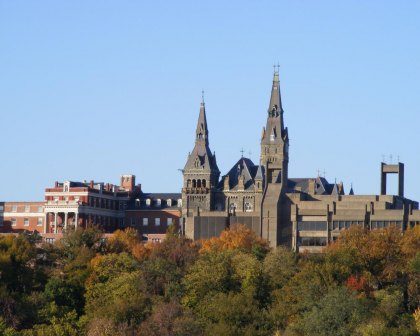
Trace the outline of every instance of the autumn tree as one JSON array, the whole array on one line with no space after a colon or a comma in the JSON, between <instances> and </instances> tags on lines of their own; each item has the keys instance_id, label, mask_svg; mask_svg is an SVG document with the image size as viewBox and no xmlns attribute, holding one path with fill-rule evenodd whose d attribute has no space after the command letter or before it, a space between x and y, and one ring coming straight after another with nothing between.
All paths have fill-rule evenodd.
<instances>
[{"instance_id":1,"label":"autumn tree","mask_svg":"<svg viewBox=\"0 0 420 336\"><path fill-rule=\"evenodd\" d=\"M268 242L258 237L254 231L241 224L235 224L221 233L219 237L214 237L203 241L202 244L201 253L208 251L214 250L216 251L231 250L235 249L254 253L258 258L262 259L269 250Z\"/></svg>"}]
</instances>

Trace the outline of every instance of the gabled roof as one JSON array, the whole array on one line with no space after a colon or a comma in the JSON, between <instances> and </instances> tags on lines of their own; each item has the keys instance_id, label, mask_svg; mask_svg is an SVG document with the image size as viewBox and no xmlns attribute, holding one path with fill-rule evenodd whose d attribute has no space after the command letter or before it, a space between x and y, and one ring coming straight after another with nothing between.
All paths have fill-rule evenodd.
<instances>
[{"instance_id":1,"label":"gabled roof","mask_svg":"<svg viewBox=\"0 0 420 336\"><path fill-rule=\"evenodd\" d=\"M250 159L243 157L237 161L229 171L226 175L229 176L229 186L230 190L238 190L238 184L239 180L243 175L244 183L244 190L254 190L255 178L259 179L263 179L263 171L260 166L256 166ZM219 188L223 189L224 185L223 179L219 184Z\"/></svg>"}]
</instances>

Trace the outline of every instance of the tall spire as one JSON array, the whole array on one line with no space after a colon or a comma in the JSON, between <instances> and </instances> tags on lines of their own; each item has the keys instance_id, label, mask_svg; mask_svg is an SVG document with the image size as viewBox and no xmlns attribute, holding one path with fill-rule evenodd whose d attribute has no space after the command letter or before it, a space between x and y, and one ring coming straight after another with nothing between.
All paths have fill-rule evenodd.
<instances>
[{"instance_id":1,"label":"tall spire","mask_svg":"<svg viewBox=\"0 0 420 336\"><path fill-rule=\"evenodd\" d=\"M206 116L204 98L204 91L202 91L202 95L201 99L199 116L197 124L196 133L196 142L204 142L207 146L208 144L208 130Z\"/></svg>"},{"instance_id":2,"label":"tall spire","mask_svg":"<svg viewBox=\"0 0 420 336\"><path fill-rule=\"evenodd\" d=\"M268 112L271 117L275 117L278 116L283 113L280 90L279 71L279 66L274 66L274 71L272 88L269 106L268 108Z\"/></svg>"}]
</instances>

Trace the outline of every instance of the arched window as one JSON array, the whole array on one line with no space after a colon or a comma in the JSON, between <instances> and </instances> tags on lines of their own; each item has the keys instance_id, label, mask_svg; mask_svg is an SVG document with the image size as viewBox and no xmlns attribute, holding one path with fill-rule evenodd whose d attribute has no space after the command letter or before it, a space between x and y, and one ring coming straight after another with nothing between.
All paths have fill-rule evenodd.
<instances>
[{"instance_id":1,"label":"arched window","mask_svg":"<svg viewBox=\"0 0 420 336\"><path fill-rule=\"evenodd\" d=\"M206 185L206 181L204 178L202 181L202 187L204 187L205 189Z\"/></svg>"},{"instance_id":2,"label":"arched window","mask_svg":"<svg viewBox=\"0 0 420 336\"><path fill-rule=\"evenodd\" d=\"M191 186L191 181L189 178L187 181L187 187L190 188Z\"/></svg>"},{"instance_id":3,"label":"arched window","mask_svg":"<svg viewBox=\"0 0 420 336\"><path fill-rule=\"evenodd\" d=\"M159 207L161 206L161 199L157 199L156 202L156 206Z\"/></svg>"},{"instance_id":4,"label":"arched window","mask_svg":"<svg viewBox=\"0 0 420 336\"><path fill-rule=\"evenodd\" d=\"M170 207L172 206L172 199L168 199L167 202L167 206Z\"/></svg>"},{"instance_id":5,"label":"arched window","mask_svg":"<svg viewBox=\"0 0 420 336\"><path fill-rule=\"evenodd\" d=\"M146 199L146 206L150 206L151 204L151 200L150 199Z\"/></svg>"},{"instance_id":6,"label":"arched window","mask_svg":"<svg viewBox=\"0 0 420 336\"><path fill-rule=\"evenodd\" d=\"M235 203L231 203L229 207L229 212L233 214L234 213L235 213L237 207Z\"/></svg>"},{"instance_id":7,"label":"arched window","mask_svg":"<svg viewBox=\"0 0 420 336\"><path fill-rule=\"evenodd\" d=\"M137 208L140 207L141 203L140 204L140 199L136 199L136 206Z\"/></svg>"},{"instance_id":8,"label":"arched window","mask_svg":"<svg viewBox=\"0 0 420 336\"><path fill-rule=\"evenodd\" d=\"M245 211L248 212L252 212L252 204L249 202L245 202L244 207Z\"/></svg>"},{"instance_id":9,"label":"arched window","mask_svg":"<svg viewBox=\"0 0 420 336\"><path fill-rule=\"evenodd\" d=\"M182 199L178 199L177 201L177 205L178 207L182 207Z\"/></svg>"},{"instance_id":10,"label":"arched window","mask_svg":"<svg viewBox=\"0 0 420 336\"><path fill-rule=\"evenodd\" d=\"M197 188L201 188L201 180L199 180L201 179L197 180Z\"/></svg>"},{"instance_id":11,"label":"arched window","mask_svg":"<svg viewBox=\"0 0 420 336\"><path fill-rule=\"evenodd\" d=\"M192 187L195 188L196 188L196 181L194 178L192 181Z\"/></svg>"}]
</instances>

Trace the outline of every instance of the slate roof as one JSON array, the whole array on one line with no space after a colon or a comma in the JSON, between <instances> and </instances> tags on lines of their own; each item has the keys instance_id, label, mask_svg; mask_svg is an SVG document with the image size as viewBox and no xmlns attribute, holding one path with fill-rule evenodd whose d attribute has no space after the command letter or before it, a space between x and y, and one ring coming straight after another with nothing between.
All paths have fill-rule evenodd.
<instances>
[{"instance_id":1,"label":"slate roof","mask_svg":"<svg viewBox=\"0 0 420 336\"><path fill-rule=\"evenodd\" d=\"M237 161L225 176L228 175L229 177L229 186L230 190L238 190L238 184L239 180L243 175L244 181L244 190L254 190L255 179L263 179L263 169L259 166L255 165L249 158L242 157ZM222 189L224 188L224 179L219 183L219 188Z\"/></svg>"}]
</instances>

